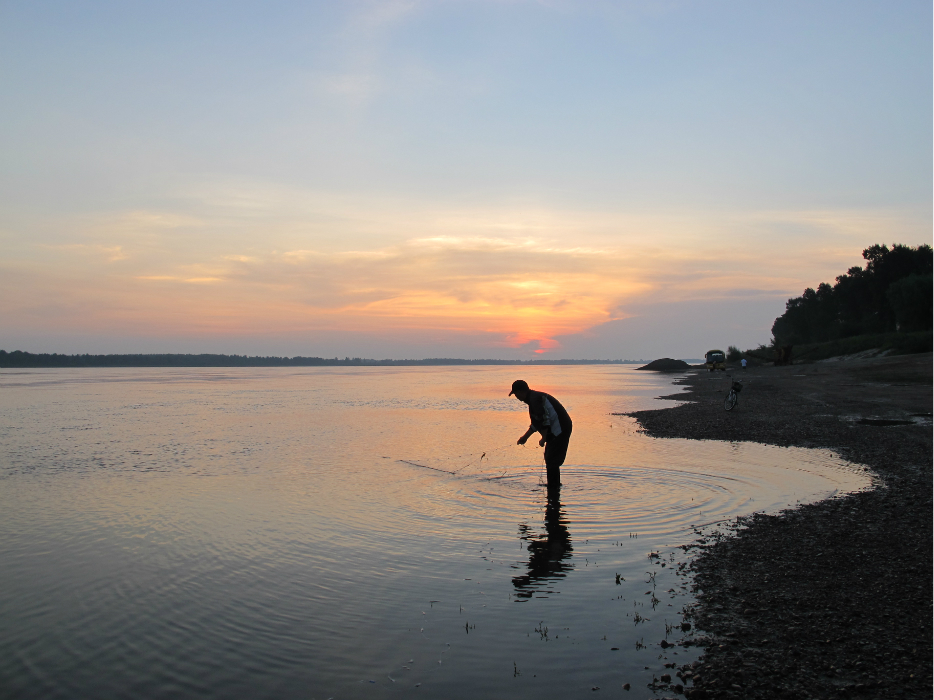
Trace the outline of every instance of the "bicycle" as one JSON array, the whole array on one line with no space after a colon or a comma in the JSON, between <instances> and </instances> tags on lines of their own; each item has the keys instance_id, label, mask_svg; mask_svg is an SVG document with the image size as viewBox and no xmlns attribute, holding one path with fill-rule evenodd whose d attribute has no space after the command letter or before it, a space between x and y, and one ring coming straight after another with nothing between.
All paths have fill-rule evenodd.
<instances>
[{"instance_id":1,"label":"bicycle","mask_svg":"<svg viewBox=\"0 0 934 700\"><path fill-rule=\"evenodd\" d=\"M731 376L731 388L727 396L724 401L724 407L726 411L731 411L736 405L738 401L738 395L741 391L743 387L742 383L738 381L732 380Z\"/></svg>"}]
</instances>

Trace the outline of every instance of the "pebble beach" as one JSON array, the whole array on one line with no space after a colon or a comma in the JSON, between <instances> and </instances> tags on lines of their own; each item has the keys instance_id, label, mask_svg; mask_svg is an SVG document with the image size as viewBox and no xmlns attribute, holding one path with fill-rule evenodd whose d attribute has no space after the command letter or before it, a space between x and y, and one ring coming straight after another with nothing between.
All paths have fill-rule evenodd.
<instances>
[{"instance_id":1,"label":"pebble beach","mask_svg":"<svg viewBox=\"0 0 934 700\"><path fill-rule=\"evenodd\" d=\"M697 542L691 568L698 601L691 614L704 653L697 664L679 670L669 686L659 685L660 698L681 690L687 698L930 698L932 688L932 354L928 354L829 361L779 367L731 368L728 374L744 382L737 407L728 413L722 406L731 381L723 372L692 371L678 381L687 391L668 397L682 402L678 407L631 413L649 436L752 442L783 446L827 448L876 475L876 488L773 514L759 514L734 525L731 535Z\"/></svg>"}]
</instances>

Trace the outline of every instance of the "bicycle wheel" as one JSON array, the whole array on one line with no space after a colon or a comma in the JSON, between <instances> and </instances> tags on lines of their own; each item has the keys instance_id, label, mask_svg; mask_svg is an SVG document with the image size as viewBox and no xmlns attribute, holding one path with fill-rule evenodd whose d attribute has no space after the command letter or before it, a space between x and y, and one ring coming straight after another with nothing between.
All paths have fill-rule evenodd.
<instances>
[{"instance_id":1,"label":"bicycle wheel","mask_svg":"<svg viewBox=\"0 0 934 700\"><path fill-rule=\"evenodd\" d=\"M732 410L735 406L737 402L738 397L734 391L730 391L724 402L724 407L726 411Z\"/></svg>"}]
</instances>

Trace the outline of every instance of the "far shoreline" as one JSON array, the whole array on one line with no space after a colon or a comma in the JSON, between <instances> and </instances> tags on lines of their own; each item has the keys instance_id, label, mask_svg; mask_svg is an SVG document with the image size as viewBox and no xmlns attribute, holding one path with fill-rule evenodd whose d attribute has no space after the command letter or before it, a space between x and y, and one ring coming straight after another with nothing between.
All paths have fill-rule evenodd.
<instances>
[{"instance_id":1,"label":"far shoreline","mask_svg":"<svg viewBox=\"0 0 934 700\"><path fill-rule=\"evenodd\" d=\"M74 368L91 367L203 367L301 367L418 366L511 366L640 365L647 363L645 359L494 359L431 358L419 359L372 359L356 357L331 358L296 356L292 357L235 355L203 353L199 354L164 353L140 354L108 354L104 355L44 353L0 350L0 369Z\"/></svg>"}]
</instances>

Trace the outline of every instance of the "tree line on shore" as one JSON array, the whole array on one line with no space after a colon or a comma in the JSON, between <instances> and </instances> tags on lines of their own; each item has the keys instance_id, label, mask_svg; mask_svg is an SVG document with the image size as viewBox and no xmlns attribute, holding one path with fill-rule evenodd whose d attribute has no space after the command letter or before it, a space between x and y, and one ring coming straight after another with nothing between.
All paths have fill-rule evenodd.
<instances>
[{"instance_id":1,"label":"tree line on shore","mask_svg":"<svg viewBox=\"0 0 934 700\"><path fill-rule=\"evenodd\" d=\"M900 354L930 351L932 342L932 300L934 296L934 279L932 273L932 247L926 243L915 248L895 243L890 250L885 244L876 244L863 250L865 267L855 266L836 278L836 284L822 283L815 289L808 287L802 295L788 300L785 312L773 321L771 345L762 345L744 352L734 346L728 346L727 361L737 362L744 357L783 364L792 360L791 353L794 347L796 357L814 359L870 349L887 349Z\"/></svg>"},{"instance_id":2,"label":"tree line on shore","mask_svg":"<svg viewBox=\"0 0 934 700\"><path fill-rule=\"evenodd\" d=\"M0 368L81 367L293 367L326 366L372 366L527 365L598 364L641 364L646 360L517 360L434 358L418 360L370 359L355 357L342 358L255 356L215 354L117 354L97 355L85 354L31 353L17 350L10 352L0 349Z\"/></svg>"},{"instance_id":3,"label":"tree line on shore","mask_svg":"<svg viewBox=\"0 0 934 700\"><path fill-rule=\"evenodd\" d=\"M931 330L932 326L932 249L930 245L921 245L915 248L894 243L892 248L876 244L864 250L865 267L855 266L836 278L836 284L822 283L815 289L807 287L802 296L787 300L785 313L775 320L772 329L775 347L828 341L860 335Z\"/></svg>"}]
</instances>

